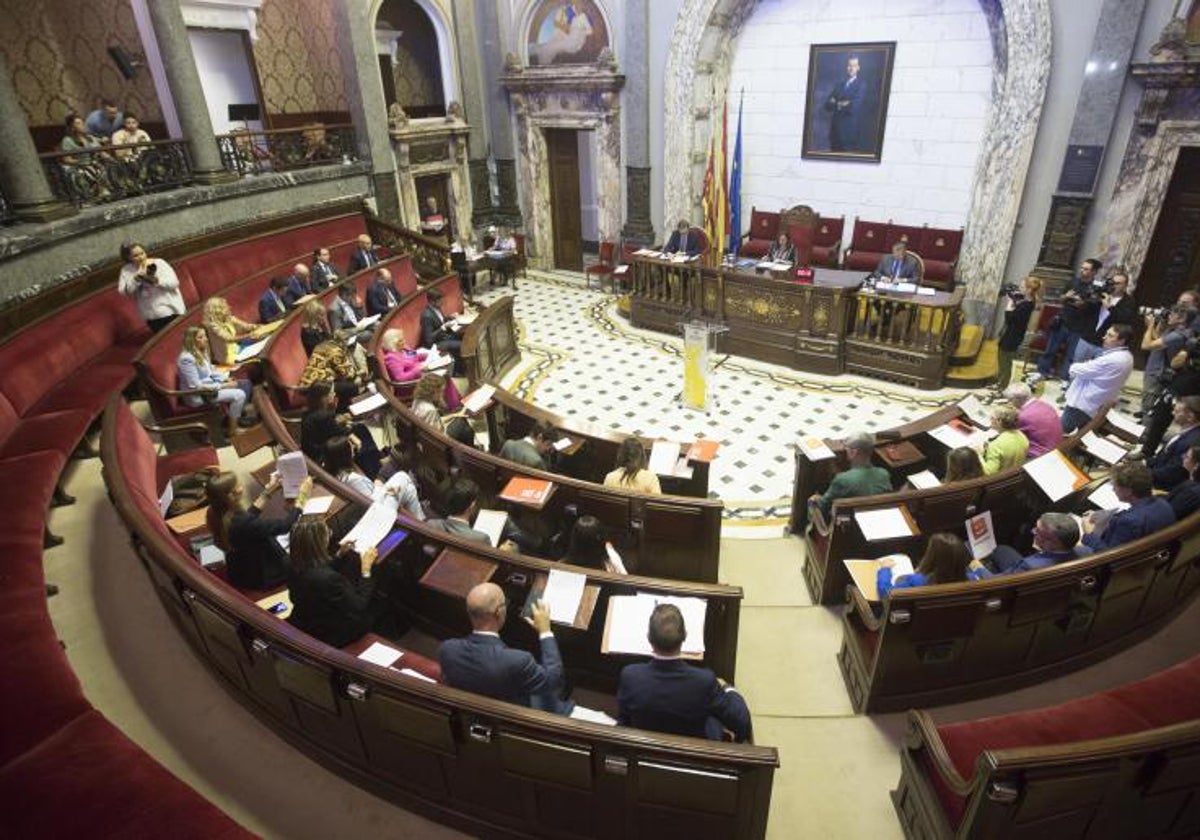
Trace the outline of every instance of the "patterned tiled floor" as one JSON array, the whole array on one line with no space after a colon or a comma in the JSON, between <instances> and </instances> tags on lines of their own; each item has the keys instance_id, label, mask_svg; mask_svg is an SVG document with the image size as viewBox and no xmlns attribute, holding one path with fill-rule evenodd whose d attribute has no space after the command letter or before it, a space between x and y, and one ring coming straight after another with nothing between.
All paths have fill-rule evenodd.
<instances>
[{"instance_id":1,"label":"patterned tiled floor","mask_svg":"<svg viewBox=\"0 0 1200 840\"><path fill-rule=\"evenodd\" d=\"M532 271L520 280L514 308L522 336L523 362L504 380L506 388L556 413L627 432L687 441L700 437L721 440L721 449L711 472L710 493L726 503L726 519L745 524L782 522L789 514L794 461L792 447L799 434L839 437L859 428L877 431L910 421L959 396L961 391L918 391L854 376L824 377L738 357L729 357L713 375L717 406L707 413L685 409L676 402L682 386L681 340L664 334L634 329L617 311L614 296L586 289L581 273ZM485 305L511 289L483 290L477 300Z\"/></svg>"}]
</instances>

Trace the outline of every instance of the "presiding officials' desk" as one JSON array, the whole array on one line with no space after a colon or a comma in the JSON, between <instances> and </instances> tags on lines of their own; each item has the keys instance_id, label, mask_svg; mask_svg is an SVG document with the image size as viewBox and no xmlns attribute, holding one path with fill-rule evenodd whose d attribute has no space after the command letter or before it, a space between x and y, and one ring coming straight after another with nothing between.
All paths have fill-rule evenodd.
<instances>
[{"instance_id":1,"label":"presiding officials' desk","mask_svg":"<svg viewBox=\"0 0 1200 840\"><path fill-rule=\"evenodd\" d=\"M680 324L698 318L723 323L729 331L718 338L718 350L830 376L851 372L927 389L940 388L960 331L963 290L925 294L860 291L863 273L817 268L813 284L799 284L785 277L696 260L682 263L648 256L634 256L631 314L633 325L678 334Z\"/></svg>"}]
</instances>

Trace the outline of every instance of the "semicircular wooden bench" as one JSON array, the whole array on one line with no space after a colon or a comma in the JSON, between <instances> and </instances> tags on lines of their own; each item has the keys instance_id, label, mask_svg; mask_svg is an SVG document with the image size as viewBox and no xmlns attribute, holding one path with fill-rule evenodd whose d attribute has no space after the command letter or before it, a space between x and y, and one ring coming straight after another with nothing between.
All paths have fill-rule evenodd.
<instances>
[{"instance_id":1,"label":"semicircular wooden bench","mask_svg":"<svg viewBox=\"0 0 1200 840\"><path fill-rule=\"evenodd\" d=\"M101 450L112 498L131 532L160 598L201 659L223 677L223 683L265 721L307 754L403 806L472 832L543 833L549 828L582 836L610 836L623 826L664 819L700 837L763 838L777 751L752 745L724 744L583 722L507 704L404 676L310 639L204 570L162 523L140 450L154 454L124 402L114 397L106 415ZM709 604L704 662L721 674L733 675L740 589L574 569L599 588L593 619L584 630L559 632L565 660L577 679L601 690L612 687L624 658L600 653L606 598L636 590L706 598ZM462 601L420 587L419 578L447 548L496 565L492 578L503 587L515 611L540 575L559 564L480 547L401 516L399 524L407 533L388 560L404 571L397 597L409 616L440 637L467 632ZM282 419L260 387L255 396L265 422L284 450L295 446ZM309 469L323 489L359 506L367 502L309 461ZM534 645L532 634L515 618L504 631L511 644Z\"/></svg>"}]
</instances>

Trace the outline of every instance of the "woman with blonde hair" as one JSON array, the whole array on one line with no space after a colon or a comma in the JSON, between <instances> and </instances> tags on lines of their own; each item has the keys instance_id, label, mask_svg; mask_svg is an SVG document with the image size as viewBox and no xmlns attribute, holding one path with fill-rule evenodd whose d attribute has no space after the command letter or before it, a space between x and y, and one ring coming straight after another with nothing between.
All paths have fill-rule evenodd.
<instances>
[{"instance_id":1,"label":"woman with blonde hair","mask_svg":"<svg viewBox=\"0 0 1200 840\"><path fill-rule=\"evenodd\" d=\"M205 303L203 309L203 325L208 335L212 356L216 364L235 365L239 342L255 338L258 334L259 325L247 322L233 315L227 301L222 297L211 297Z\"/></svg>"},{"instance_id":2,"label":"woman with blonde hair","mask_svg":"<svg viewBox=\"0 0 1200 840\"><path fill-rule=\"evenodd\" d=\"M465 409L449 413L445 396L448 377L437 373L427 372L421 378L414 389L411 409L418 420L467 445L476 446L475 435L467 419Z\"/></svg>"},{"instance_id":3,"label":"woman with blonde hair","mask_svg":"<svg viewBox=\"0 0 1200 840\"><path fill-rule=\"evenodd\" d=\"M1011 381L1012 369L1016 354L1024 338L1032 314L1041 302L1041 280L1032 276L1025 278L1019 291L1013 290L1006 293L1005 300L1004 326L998 342L998 372L996 382L991 389L1001 393Z\"/></svg>"},{"instance_id":4,"label":"woman with blonde hair","mask_svg":"<svg viewBox=\"0 0 1200 840\"><path fill-rule=\"evenodd\" d=\"M209 399L228 406L228 433L231 438L238 433L239 426L252 425L256 421L242 415L252 392L251 383L247 380L231 380L228 373L214 370L210 360L207 334L202 327L192 326L185 329L182 349L177 361L177 373L178 389L185 391L203 391L207 393L193 393L182 396L181 401L188 407L200 407Z\"/></svg>"},{"instance_id":5,"label":"woman with blonde hair","mask_svg":"<svg viewBox=\"0 0 1200 840\"><path fill-rule=\"evenodd\" d=\"M405 333L401 328L389 328L381 338L381 344L386 372L390 381L398 383L412 383L420 379L425 371L424 367L429 351L423 348L412 348L407 345ZM461 407L461 396L451 377L446 376L443 397L445 408L454 411Z\"/></svg>"},{"instance_id":6,"label":"woman with blonde hair","mask_svg":"<svg viewBox=\"0 0 1200 840\"><path fill-rule=\"evenodd\" d=\"M641 440L635 437L629 437L622 442L618 450L615 469L607 474L603 482L604 486L627 489L646 494L661 494L661 488L658 476L646 468L647 464L645 450Z\"/></svg>"},{"instance_id":7,"label":"woman with blonde hair","mask_svg":"<svg viewBox=\"0 0 1200 840\"><path fill-rule=\"evenodd\" d=\"M303 304L301 310L301 342L307 356L311 356L317 345L333 336L325 309L320 301L314 298Z\"/></svg>"},{"instance_id":8,"label":"woman with blonde hair","mask_svg":"<svg viewBox=\"0 0 1200 840\"><path fill-rule=\"evenodd\" d=\"M245 498L245 488L237 475L231 472L222 472L208 480L206 494L209 505L205 520L215 543L225 554L226 574L230 584L243 589L263 590L282 584L288 577L288 558L275 537L288 533L299 518L312 490L312 477L306 477L300 486L298 495L282 518L268 518L261 515L271 496L280 486L278 475L274 474L259 495L247 506Z\"/></svg>"}]
</instances>

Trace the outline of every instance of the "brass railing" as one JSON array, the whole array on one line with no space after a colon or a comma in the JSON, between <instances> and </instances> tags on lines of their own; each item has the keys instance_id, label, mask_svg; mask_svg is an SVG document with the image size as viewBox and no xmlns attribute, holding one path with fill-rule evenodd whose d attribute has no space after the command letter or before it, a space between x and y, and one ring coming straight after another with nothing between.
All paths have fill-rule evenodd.
<instances>
[{"instance_id":1,"label":"brass railing","mask_svg":"<svg viewBox=\"0 0 1200 840\"><path fill-rule=\"evenodd\" d=\"M425 281L439 278L451 272L450 249L444 240L432 238L392 224L375 217L369 217L368 222L368 230L375 243L389 248L393 254L409 254L419 276Z\"/></svg>"},{"instance_id":2,"label":"brass railing","mask_svg":"<svg viewBox=\"0 0 1200 840\"><path fill-rule=\"evenodd\" d=\"M115 146L104 145L82 150L47 153L39 155L52 189L57 197L76 206L105 202L173 188L192 183L192 167L185 140L165 140Z\"/></svg>"},{"instance_id":3,"label":"brass railing","mask_svg":"<svg viewBox=\"0 0 1200 840\"><path fill-rule=\"evenodd\" d=\"M330 125L314 124L295 128L261 131L242 129L216 136L224 169L242 176L293 170L353 162L356 156L356 136L351 124Z\"/></svg>"}]
</instances>

